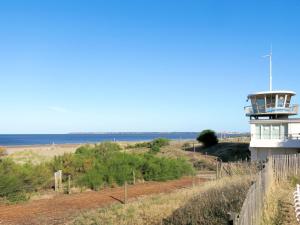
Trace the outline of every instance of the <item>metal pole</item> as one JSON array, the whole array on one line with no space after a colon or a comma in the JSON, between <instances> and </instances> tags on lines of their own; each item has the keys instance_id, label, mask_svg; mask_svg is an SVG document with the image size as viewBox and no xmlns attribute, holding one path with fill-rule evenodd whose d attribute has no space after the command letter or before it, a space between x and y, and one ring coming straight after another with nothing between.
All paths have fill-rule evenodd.
<instances>
[{"instance_id":1,"label":"metal pole","mask_svg":"<svg viewBox=\"0 0 300 225\"><path fill-rule=\"evenodd\" d=\"M195 162L195 144L193 140L193 156ZM196 176L194 173L193 178L193 189L195 186L195 176Z\"/></svg>"},{"instance_id":2,"label":"metal pole","mask_svg":"<svg viewBox=\"0 0 300 225\"><path fill-rule=\"evenodd\" d=\"M270 57L270 91L272 91L272 50L271 48Z\"/></svg>"}]
</instances>

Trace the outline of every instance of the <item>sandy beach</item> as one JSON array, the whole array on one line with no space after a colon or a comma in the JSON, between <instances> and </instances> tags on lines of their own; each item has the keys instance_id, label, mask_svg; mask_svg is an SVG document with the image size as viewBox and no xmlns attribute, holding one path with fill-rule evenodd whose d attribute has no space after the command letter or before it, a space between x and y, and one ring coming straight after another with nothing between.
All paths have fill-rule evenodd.
<instances>
[{"instance_id":1,"label":"sandy beach","mask_svg":"<svg viewBox=\"0 0 300 225\"><path fill-rule=\"evenodd\" d=\"M56 145L39 145L17 146L13 146L5 147L7 153L7 157L12 158L17 162L22 163L29 162L35 163L44 162L52 158L57 155L61 155L65 153L70 153L75 152L77 148L81 146L81 144L60 144Z\"/></svg>"},{"instance_id":2,"label":"sandy beach","mask_svg":"<svg viewBox=\"0 0 300 225\"><path fill-rule=\"evenodd\" d=\"M65 153L72 153L76 151L76 149L83 145L87 145L85 144L52 144L48 145L37 145L15 146L9 146L3 147L6 149L7 157L11 158L15 161L19 163L25 163L27 162L38 163L47 161L51 159L55 156L62 155ZM130 144L134 144L139 142L137 141L119 141L121 142L116 142L122 147L124 147ZM172 141L171 140L171 145L178 144L186 142L192 142L192 140L186 139L188 140ZM91 143L92 145L96 143Z\"/></svg>"}]
</instances>

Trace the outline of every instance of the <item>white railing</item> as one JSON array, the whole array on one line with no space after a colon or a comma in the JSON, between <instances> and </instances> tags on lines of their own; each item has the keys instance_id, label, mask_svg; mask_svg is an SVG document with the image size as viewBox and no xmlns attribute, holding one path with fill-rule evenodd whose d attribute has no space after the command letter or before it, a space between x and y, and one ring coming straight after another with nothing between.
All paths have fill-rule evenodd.
<instances>
[{"instance_id":1,"label":"white railing","mask_svg":"<svg viewBox=\"0 0 300 225\"><path fill-rule=\"evenodd\" d=\"M299 106L297 105L292 105L288 107L282 107L284 108L278 107L259 106L255 105L257 106L248 106L244 107L244 110L246 115L265 114L285 113L290 114L298 114L298 110Z\"/></svg>"},{"instance_id":2,"label":"white railing","mask_svg":"<svg viewBox=\"0 0 300 225\"><path fill-rule=\"evenodd\" d=\"M251 135L251 139L260 140L283 140L281 141L290 140L300 140L300 133L291 133L293 134L283 135L279 135L279 138L271 135L267 135L263 136L255 134L253 134Z\"/></svg>"},{"instance_id":3,"label":"white railing","mask_svg":"<svg viewBox=\"0 0 300 225\"><path fill-rule=\"evenodd\" d=\"M294 204L296 216L297 221L300 222L300 186L298 183L296 186L296 191L293 193L294 197Z\"/></svg>"}]
</instances>

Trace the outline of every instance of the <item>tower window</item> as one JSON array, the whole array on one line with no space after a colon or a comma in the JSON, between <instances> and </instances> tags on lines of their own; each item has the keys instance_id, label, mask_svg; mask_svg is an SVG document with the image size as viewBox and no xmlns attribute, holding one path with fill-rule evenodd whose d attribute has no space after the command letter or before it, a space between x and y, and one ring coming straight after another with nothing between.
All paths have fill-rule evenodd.
<instances>
[{"instance_id":1,"label":"tower window","mask_svg":"<svg viewBox=\"0 0 300 225\"><path fill-rule=\"evenodd\" d=\"M283 95L278 95L277 106L278 107L283 108L284 106L285 100L285 96Z\"/></svg>"},{"instance_id":2,"label":"tower window","mask_svg":"<svg viewBox=\"0 0 300 225\"><path fill-rule=\"evenodd\" d=\"M257 124L255 126L255 133L253 137L256 139L284 139L288 135L287 133L288 131L287 126L289 125L285 124L267 124L263 125Z\"/></svg>"}]
</instances>

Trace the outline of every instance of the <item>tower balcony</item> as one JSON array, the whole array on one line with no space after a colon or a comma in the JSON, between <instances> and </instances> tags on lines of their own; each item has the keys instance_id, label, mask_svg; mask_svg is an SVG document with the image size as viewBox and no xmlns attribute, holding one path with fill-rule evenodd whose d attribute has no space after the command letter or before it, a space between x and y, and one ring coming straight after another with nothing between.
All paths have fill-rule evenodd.
<instances>
[{"instance_id":1,"label":"tower balcony","mask_svg":"<svg viewBox=\"0 0 300 225\"><path fill-rule=\"evenodd\" d=\"M251 102L251 106L247 106L244 108L246 116L255 117L273 116L275 117L280 116L284 116L297 115L298 113L298 105L295 105L291 104L292 98L292 97L296 95L296 93L291 91L267 91L263 92L259 92L252 94L248 95L248 100L252 101Z\"/></svg>"},{"instance_id":2,"label":"tower balcony","mask_svg":"<svg viewBox=\"0 0 300 225\"><path fill-rule=\"evenodd\" d=\"M294 105L283 107L275 107L271 105L266 105L262 106L256 105L248 106L244 107L244 109L246 116L259 116L278 115L278 114L285 115L297 115L298 113L299 106L298 104L294 104Z\"/></svg>"}]
</instances>

